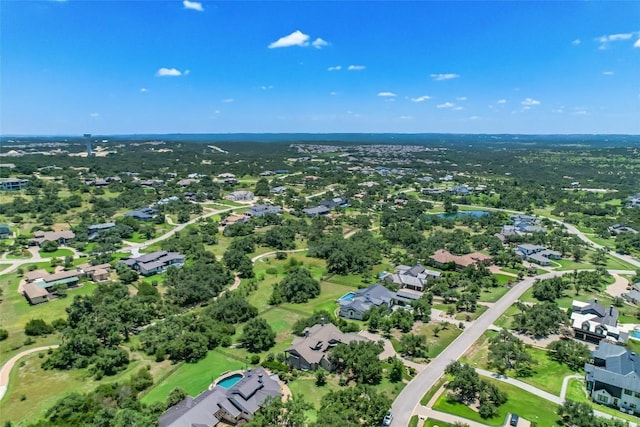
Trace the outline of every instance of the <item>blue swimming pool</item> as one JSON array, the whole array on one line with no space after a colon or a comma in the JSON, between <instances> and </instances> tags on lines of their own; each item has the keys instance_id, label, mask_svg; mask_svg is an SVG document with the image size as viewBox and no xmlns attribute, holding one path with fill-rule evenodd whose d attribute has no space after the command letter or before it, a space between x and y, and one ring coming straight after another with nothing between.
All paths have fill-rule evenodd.
<instances>
[{"instance_id":1,"label":"blue swimming pool","mask_svg":"<svg viewBox=\"0 0 640 427\"><path fill-rule=\"evenodd\" d=\"M234 374L232 375L227 377L221 380L217 383L217 385L223 388L228 389L230 388L238 382L243 378L243 374Z\"/></svg>"},{"instance_id":2,"label":"blue swimming pool","mask_svg":"<svg viewBox=\"0 0 640 427\"><path fill-rule=\"evenodd\" d=\"M355 297L355 293L353 292L348 292L348 293L339 298L338 302L339 301L350 301Z\"/></svg>"},{"instance_id":3,"label":"blue swimming pool","mask_svg":"<svg viewBox=\"0 0 640 427\"><path fill-rule=\"evenodd\" d=\"M635 329L634 329L629 332L630 337L640 340L640 331Z\"/></svg>"}]
</instances>

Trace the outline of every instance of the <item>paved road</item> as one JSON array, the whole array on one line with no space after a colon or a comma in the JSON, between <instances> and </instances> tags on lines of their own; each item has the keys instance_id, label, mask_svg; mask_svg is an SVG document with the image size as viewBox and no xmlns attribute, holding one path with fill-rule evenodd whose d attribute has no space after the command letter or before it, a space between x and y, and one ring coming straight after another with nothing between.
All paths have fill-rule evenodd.
<instances>
[{"instance_id":1,"label":"paved road","mask_svg":"<svg viewBox=\"0 0 640 427\"><path fill-rule=\"evenodd\" d=\"M3 398L7 390L10 377L10 373L13 367L18 360L23 357L30 354L45 350L54 349L58 347L58 345L47 346L34 348L24 351L18 354L13 357L3 365L0 369L0 401Z\"/></svg>"},{"instance_id":2,"label":"paved road","mask_svg":"<svg viewBox=\"0 0 640 427\"><path fill-rule=\"evenodd\" d=\"M451 362L459 359L476 340L527 290L531 287L537 278L542 279L550 278L571 272L551 272L535 277L529 277L519 282L508 292L482 315L428 365L427 369L419 373L402 391L394 401L391 409L394 415L392 427L405 427L420 401L425 392L430 389L443 374L446 367Z\"/></svg>"}]
</instances>

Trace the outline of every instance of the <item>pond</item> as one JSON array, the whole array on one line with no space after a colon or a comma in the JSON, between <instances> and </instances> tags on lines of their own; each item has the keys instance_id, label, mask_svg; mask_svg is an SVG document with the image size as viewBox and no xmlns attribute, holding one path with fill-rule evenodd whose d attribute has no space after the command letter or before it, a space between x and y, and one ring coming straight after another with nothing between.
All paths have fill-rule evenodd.
<instances>
[{"instance_id":1,"label":"pond","mask_svg":"<svg viewBox=\"0 0 640 427\"><path fill-rule=\"evenodd\" d=\"M480 217L485 216L490 214L491 213L487 211L477 210L473 210L469 211L460 211L456 213L443 213L435 215L439 218L458 218L466 216Z\"/></svg>"}]
</instances>

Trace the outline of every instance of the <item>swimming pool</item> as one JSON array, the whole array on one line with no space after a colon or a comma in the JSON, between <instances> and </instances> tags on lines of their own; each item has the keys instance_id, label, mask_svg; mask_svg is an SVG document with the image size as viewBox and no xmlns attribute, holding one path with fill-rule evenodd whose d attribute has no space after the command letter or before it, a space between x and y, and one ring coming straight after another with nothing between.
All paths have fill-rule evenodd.
<instances>
[{"instance_id":1,"label":"swimming pool","mask_svg":"<svg viewBox=\"0 0 640 427\"><path fill-rule=\"evenodd\" d=\"M230 388L238 382L243 378L243 374L233 374L217 382L217 385L223 388L228 389Z\"/></svg>"},{"instance_id":2,"label":"swimming pool","mask_svg":"<svg viewBox=\"0 0 640 427\"><path fill-rule=\"evenodd\" d=\"M630 337L636 339L636 340L640 340L640 330L634 329L630 331L629 334Z\"/></svg>"},{"instance_id":3,"label":"swimming pool","mask_svg":"<svg viewBox=\"0 0 640 427\"><path fill-rule=\"evenodd\" d=\"M339 302L344 301L350 301L354 298L356 294L353 292L348 292L348 293L344 295L338 299Z\"/></svg>"}]
</instances>

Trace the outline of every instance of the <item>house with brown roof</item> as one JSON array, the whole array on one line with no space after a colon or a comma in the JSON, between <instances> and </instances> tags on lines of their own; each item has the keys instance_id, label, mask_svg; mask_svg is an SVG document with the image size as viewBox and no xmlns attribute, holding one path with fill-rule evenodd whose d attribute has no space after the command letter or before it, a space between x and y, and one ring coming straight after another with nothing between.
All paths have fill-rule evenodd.
<instances>
[{"instance_id":1,"label":"house with brown roof","mask_svg":"<svg viewBox=\"0 0 640 427\"><path fill-rule=\"evenodd\" d=\"M492 257L478 252L467 254L460 256L451 254L448 250L440 249L428 258L439 268L446 267L450 265L454 265L456 269L463 269L471 265L483 264L488 265L492 263Z\"/></svg>"},{"instance_id":2,"label":"house with brown roof","mask_svg":"<svg viewBox=\"0 0 640 427\"><path fill-rule=\"evenodd\" d=\"M77 270L83 273L91 280L95 282L101 282L108 281L110 277L111 265L107 263L107 264L92 265L88 263L82 264L77 267Z\"/></svg>"},{"instance_id":3,"label":"house with brown roof","mask_svg":"<svg viewBox=\"0 0 640 427\"><path fill-rule=\"evenodd\" d=\"M23 294L28 301L31 305L35 305L41 303L48 302L48 298L49 294L46 289L37 285L34 283L27 283L22 286Z\"/></svg>"},{"instance_id":4,"label":"house with brown roof","mask_svg":"<svg viewBox=\"0 0 640 427\"><path fill-rule=\"evenodd\" d=\"M343 333L333 323L317 324L304 330L304 337L295 337L290 347L285 350L286 358L286 363L293 368L303 370L316 370L319 366L329 371L333 369L332 365L328 359L329 353L333 348L340 344L348 344L355 341L366 341L367 338L351 333Z\"/></svg>"},{"instance_id":5,"label":"house with brown roof","mask_svg":"<svg viewBox=\"0 0 640 427\"><path fill-rule=\"evenodd\" d=\"M34 233L34 238L30 239L30 244L35 245L42 246L43 243L47 241L56 241L60 245L66 245L68 241L75 238L75 232L69 230L55 232L53 231L38 231Z\"/></svg>"}]
</instances>

